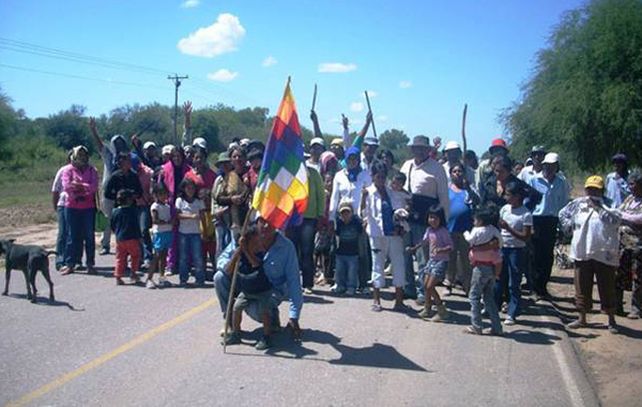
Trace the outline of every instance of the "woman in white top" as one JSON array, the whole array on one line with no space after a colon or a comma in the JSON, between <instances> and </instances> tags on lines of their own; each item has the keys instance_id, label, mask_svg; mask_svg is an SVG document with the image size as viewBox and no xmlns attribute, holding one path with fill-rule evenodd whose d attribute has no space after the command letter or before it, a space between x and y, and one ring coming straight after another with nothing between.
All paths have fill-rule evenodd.
<instances>
[{"instance_id":1,"label":"woman in white top","mask_svg":"<svg viewBox=\"0 0 642 407\"><path fill-rule=\"evenodd\" d=\"M334 224L340 202L349 201L353 202L353 213L358 213L358 206L361 201L362 191L367 187L373 183L370 174L362 169L360 165L360 153L358 147L350 147L346 152L346 168L336 173L333 182L333 187L329 205L329 219L332 225Z\"/></svg>"},{"instance_id":2,"label":"woman in white top","mask_svg":"<svg viewBox=\"0 0 642 407\"><path fill-rule=\"evenodd\" d=\"M372 271L373 298L374 302L372 307L373 311L382 311L379 293L381 288L385 287L385 278L384 274L385 262L389 257L392 266L393 282L395 289L395 309L403 309L403 288L406 282L405 277L404 247L402 235L399 224L395 220L395 211L406 207L405 199L402 195L386 186L387 168L382 162L374 162L371 168L374 183L366 189L362 196L361 207L362 218L366 221L366 232L369 237L373 260Z\"/></svg>"}]
</instances>

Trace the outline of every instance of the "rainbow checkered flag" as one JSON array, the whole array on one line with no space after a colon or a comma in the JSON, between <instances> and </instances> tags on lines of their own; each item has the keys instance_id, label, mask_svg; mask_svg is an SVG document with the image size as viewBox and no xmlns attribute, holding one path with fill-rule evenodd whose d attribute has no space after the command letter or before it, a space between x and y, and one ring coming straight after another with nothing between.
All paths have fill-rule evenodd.
<instances>
[{"instance_id":1,"label":"rainbow checkered flag","mask_svg":"<svg viewBox=\"0 0 642 407\"><path fill-rule=\"evenodd\" d=\"M290 89L290 79L288 79L283 98L274 121L272 130L267 143L252 205L259 215L275 228L284 230L287 226L300 224L303 219L303 214L307 207L308 199L308 183L304 157L304 146L296 110L295 102Z\"/></svg>"}]
</instances>

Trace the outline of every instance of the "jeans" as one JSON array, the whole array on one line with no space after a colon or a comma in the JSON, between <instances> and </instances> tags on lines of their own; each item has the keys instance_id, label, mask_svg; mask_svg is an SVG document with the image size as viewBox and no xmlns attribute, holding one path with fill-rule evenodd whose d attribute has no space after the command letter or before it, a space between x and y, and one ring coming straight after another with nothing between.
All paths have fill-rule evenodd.
<instances>
[{"instance_id":1,"label":"jeans","mask_svg":"<svg viewBox=\"0 0 642 407\"><path fill-rule=\"evenodd\" d=\"M478 265L474 267L472 272L471 283L469 298L471 305L471 325L475 328L481 330L482 328L481 300L483 299L486 309L491 320L492 331L495 333L502 333L501 323L494 298L494 293L495 277L494 279L495 272L493 266Z\"/></svg>"},{"instance_id":2,"label":"jeans","mask_svg":"<svg viewBox=\"0 0 642 407\"><path fill-rule=\"evenodd\" d=\"M411 297L423 298L424 296L423 280L421 277L416 279L412 259L412 255L406 254L410 258L406 258L406 284L404 291L406 296ZM410 222L410 233L409 231L411 245L415 246L422 240L426 230L426 225ZM418 270L422 270L425 266L427 262L427 258L425 248L420 248L415 255L418 265Z\"/></svg>"},{"instance_id":3,"label":"jeans","mask_svg":"<svg viewBox=\"0 0 642 407\"><path fill-rule=\"evenodd\" d=\"M186 283L189 277L189 260L192 260L195 270L196 284L202 284L205 279L203 263L201 237L199 233L189 234L179 233L179 265L180 283Z\"/></svg>"},{"instance_id":4,"label":"jeans","mask_svg":"<svg viewBox=\"0 0 642 407\"><path fill-rule=\"evenodd\" d=\"M103 249L109 250L110 246L111 234L110 221L111 217L114 207L114 201L110 199L103 198L102 205L102 211L107 219L107 227L105 227L101 241L101 245Z\"/></svg>"},{"instance_id":5,"label":"jeans","mask_svg":"<svg viewBox=\"0 0 642 407\"><path fill-rule=\"evenodd\" d=\"M343 255L337 254L335 258L336 262L335 283L340 290L349 289L356 289L358 285L358 281L359 259L358 255Z\"/></svg>"},{"instance_id":6,"label":"jeans","mask_svg":"<svg viewBox=\"0 0 642 407\"><path fill-rule=\"evenodd\" d=\"M215 292L224 317L227 310L227 306L231 287L231 276L225 272L218 270L214 276L214 282ZM281 301L279 297L273 292L272 297L273 306L270 319L273 327L280 326L278 307ZM262 317L259 303L255 301L250 303L245 310L248 315L254 320L262 323ZM238 292L238 287L236 287L236 292Z\"/></svg>"},{"instance_id":7,"label":"jeans","mask_svg":"<svg viewBox=\"0 0 642 407\"><path fill-rule=\"evenodd\" d=\"M302 286L305 288L312 288L314 284L314 279L315 269L313 256L314 252L314 240L316 232L317 219L304 218L301 224L288 229L286 235L295 245L298 254L302 275Z\"/></svg>"},{"instance_id":8,"label":"jeans","mask_svg":"<svg viewBox=\"0 0 642 407\"><path fill-rule=\"evenodd\" d=\"M495 304L501 308L503 289L506 285L508 281L509 300L508 305L508 315L514 319L521 313L521 282L525 261L526 248L502 248L503 265L501 275L495 286Z\"/></svg>"},{"instance_id":9,"label":"jeans","mask_svg":"<svg viewBox=\"0 0 642 407\"><path fill-rule=\"evenodd\" d=\"M533 216L533 224L534 234L532 239L534 251L533 276L535 281L534 290L540 295L545 295L547 291L546 286L550 278L554 259L554 249L556 241L558 218L556 217Z\"/></svg>"},{"instance_id":10,"label":"jeans","mask_svg":"<svg viewBox=\"0 0 642 407\"><path fill-rule=\"evenodd\" d=\"M76 262L80 263L82 257L83 245L84 244L86 255L86 265L92 267L95 265L95 208L81 209L65 208L65 216L69 229L65 251L65 264L69 267L73 267Z\"/></svg>"},{"instance_id":11,"label":"jeans","mask_svg":"<svg viewBox=\"0 0 642 407\"><path fill-rule=\"evenodd\" d=\"M229 228L222 222L218 222L215 227L216 231L216 254L217 258L224 250L228 246L231 241L231 233Z\"/></svg>"},{"instance_id":12,"label":"jeans","mask_svg":"<svg viewBox=\"0 0 642 407\"><path fill-rule=\"evenodd\" d=\"M69 230L67 221L65 217L65 208L61 206L57 207L58 231L56 245L56 258L55 263L56 269L61 268L65 263L65 251Z\"/></svg>"},{"instance_id":13,"label":"jeans","mask_svg":"<svg viewBox=\"0 0 642 407\"><path fill-rule=\"evenodd\" d=\"M142 240L141 251L142 256L141 256L144 260L151 261L153 254L153 249L152 245L150 232L151 224L151 215L149 206L138 206L139 214L139 223L141 231Z\"/></svg>"}]
</instances>

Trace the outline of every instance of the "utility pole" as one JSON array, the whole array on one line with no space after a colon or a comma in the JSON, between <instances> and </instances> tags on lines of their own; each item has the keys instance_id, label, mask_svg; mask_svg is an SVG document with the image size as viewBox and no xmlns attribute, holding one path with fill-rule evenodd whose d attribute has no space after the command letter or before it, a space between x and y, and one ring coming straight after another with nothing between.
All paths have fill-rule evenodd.
<instances>
[{"instance_id":1,"label":"utility pole","mask_svg":"<svg viewBox=\"0 0 642 407\"><path fill-rule=\"evenodd\" d=\"M178 91L181 84L181 79L188 79L188 76L179 76L176 74L173 76L168 76L167 79L173 80L175 87L175 96L174 119L174 135L175 145L178 146L181 144L178 138L177 131L178 106Z\"/></svg>"}]
</instances>

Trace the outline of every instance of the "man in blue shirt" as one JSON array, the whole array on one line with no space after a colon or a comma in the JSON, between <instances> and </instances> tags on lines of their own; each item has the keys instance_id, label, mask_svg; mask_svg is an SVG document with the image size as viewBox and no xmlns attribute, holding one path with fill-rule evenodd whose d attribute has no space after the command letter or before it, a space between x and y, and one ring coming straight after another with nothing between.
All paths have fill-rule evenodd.
<instances>
[{"instance_id":1,"label":"man in blue shirt","mask_svg":"<svg viewBox=\"0 0 642 407\"><path fill-rule=\"evenodd\" d=\"M547 153L542 163L542 172L529 179L531 186L542 194L542 199L533 211L533 225L534 233L532 237L533 247L533 271L535 298L548 296L546 286L550 278L554 257L553 253L557 235L558 213L569 202L569 188L565 178L559 174L559 156L555 153Z\"/></svg>"},{"instance_id":2,"label":"man in blue shirt","mask_svg":"<svg viewBox=\"0 0 642 407\"><path fill-rule=\"evenodd\" d=\"M288 324L292 329L296 339L300 336L301 331L298 323L303 303L300 272L297 254L294 244L281 233L270 225L264 219L260 218L256 221L259 228L264 248L263 266L265 273L273 287L273 308L271 320L275 326L280 325L279 320L278 306L283 299L287 297L290 301L289 310L289 320ZM236 249L236 243L233 239L219 257L217 263L217 271L214 277L214 285L221 309L224 315L227 309L232 277L228 272L228 265ZM253 319L260 322L261 316L257 304L250 304L245 312Z\"/></svg>"}]
</instances>

